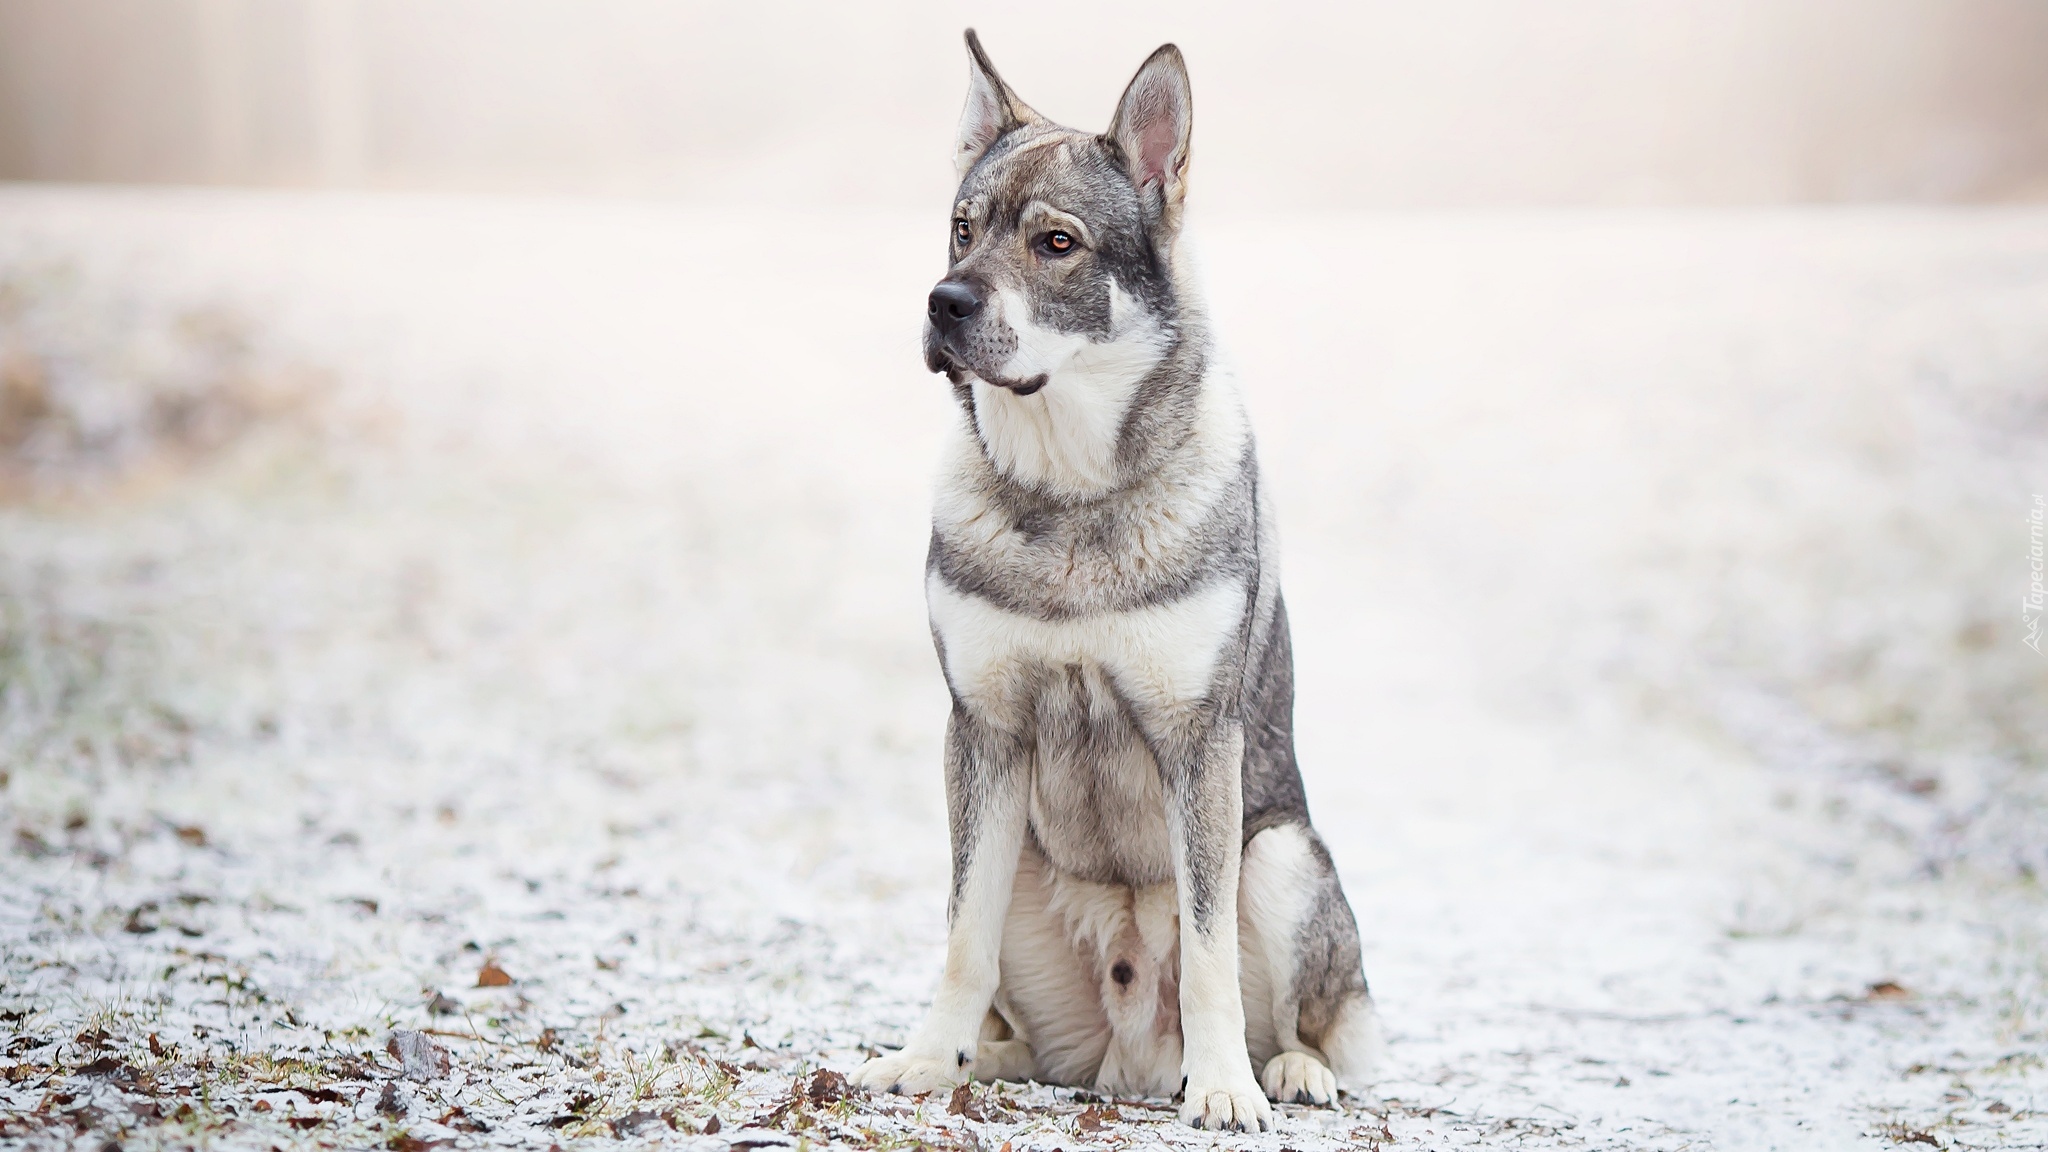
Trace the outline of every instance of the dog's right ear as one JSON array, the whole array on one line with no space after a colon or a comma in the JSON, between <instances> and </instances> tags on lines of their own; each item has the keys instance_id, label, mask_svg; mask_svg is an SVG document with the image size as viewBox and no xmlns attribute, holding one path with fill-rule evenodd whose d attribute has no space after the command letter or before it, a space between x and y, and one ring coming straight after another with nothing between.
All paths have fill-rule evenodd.
<instances>
[{"instance_id":1,"label":"dog's right ear","mask_svg":"<svg viewBox=\"0 0 2048 1152\"><path fill-rule=\"evenodd\" d=\"M958 175L963 178L998 139L1013 129L1043 122L1043 118L1018 99L996 72L973 29L967 29L965 39L970 59L969 91L957 133L955 162Z\"/></svg>"}]
</instances>

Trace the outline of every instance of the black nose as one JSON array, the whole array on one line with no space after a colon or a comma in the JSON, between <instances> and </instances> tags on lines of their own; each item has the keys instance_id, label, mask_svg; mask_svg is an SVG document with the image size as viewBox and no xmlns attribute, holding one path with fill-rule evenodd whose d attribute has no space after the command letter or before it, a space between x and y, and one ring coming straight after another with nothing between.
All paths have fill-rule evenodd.
<instances>
[{"instance_id":1,"label":"black nose","mask_svg":"<svg viewBox=\"0 0 2048 1152\"><path fill-rule=\"evenodd\" d=\"M982 300L972 287L962 282L948 280L940 282L931 292L928 301L928 319L941 337L948 335L959 325L974 314L981 307Z\"/></svg>"}]
</instances>

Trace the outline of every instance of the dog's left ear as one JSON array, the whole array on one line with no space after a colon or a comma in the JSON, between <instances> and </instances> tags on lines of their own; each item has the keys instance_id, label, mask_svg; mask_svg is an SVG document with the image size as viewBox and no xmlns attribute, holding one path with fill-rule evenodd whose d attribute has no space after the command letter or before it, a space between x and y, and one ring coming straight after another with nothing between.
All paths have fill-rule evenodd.
<instances>
[{"instance_id":1,"label":"dog's left ear","mask_svg":"<svg viewBox=\"0 0 2048 1152\"><path fill-rule=\"evenodd\" d=\"M1192 112L1191 90L1183 57L1176 46L1169 43L1156 50L1140 68L1122 96L1107 136L1120 151L1127 172L1143 201L1170 228L1176 225L1185 196Z\"/></svg>"}]
</instances>

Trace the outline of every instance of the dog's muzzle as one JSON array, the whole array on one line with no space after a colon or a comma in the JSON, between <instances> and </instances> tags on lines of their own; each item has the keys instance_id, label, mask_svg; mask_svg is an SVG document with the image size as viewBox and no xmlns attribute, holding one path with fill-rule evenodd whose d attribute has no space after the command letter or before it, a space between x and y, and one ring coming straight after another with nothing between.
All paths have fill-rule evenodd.
<instances>
[{"instance_id":1,"label":"dog's muzzle","mask_svg":"<svg viewBox=\"0 0 2048 1152\"><path fill-rule=\"evenodd\" d=\"M948 279L940 282L929 295L927 313L933 336L926 345L927 366L934 372L974 372L977 378L1021 396L1033 395L1046 385L1048 379L1043 375L1024 381L1009 381L973 371L950 338L982 308L983 298L973 285L963 281Z\"/></svg>"}]
</instances>

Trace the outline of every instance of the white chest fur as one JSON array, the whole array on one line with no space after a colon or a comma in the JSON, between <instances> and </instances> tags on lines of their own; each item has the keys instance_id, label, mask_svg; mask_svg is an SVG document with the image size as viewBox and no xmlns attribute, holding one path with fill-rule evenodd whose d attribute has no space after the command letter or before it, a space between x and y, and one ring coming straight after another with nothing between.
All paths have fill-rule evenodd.
<instances>
[{"instance_id":1,"label":"white chest fur","mask_svg":"<svg viewBox=\"0 0 2048 1152\"><path fill-rule=\"evenodd\" d=\"M1199 700L1206 694L1226 644L1235 636L1244 610L1246 587L1239 581L1220 581L1173 602L1052 622L1003 609L975 596L957 591L933 573L926 584L932 622L944 646L946 673L954 691L969 701L998 712L1013 700L1013 688L1031 668L1076 664L1102 667L1125 697L1140 707L1162 707Z\"/></svg>"}]
</instances>

